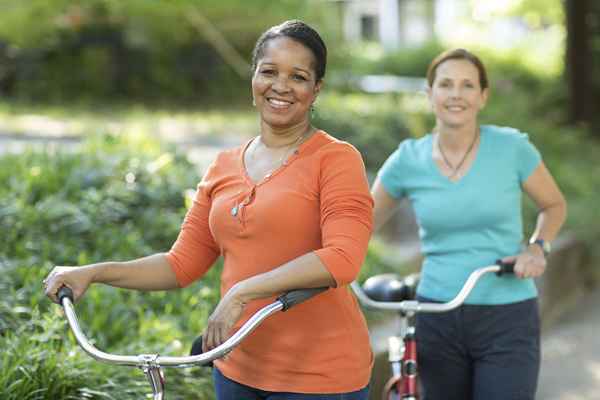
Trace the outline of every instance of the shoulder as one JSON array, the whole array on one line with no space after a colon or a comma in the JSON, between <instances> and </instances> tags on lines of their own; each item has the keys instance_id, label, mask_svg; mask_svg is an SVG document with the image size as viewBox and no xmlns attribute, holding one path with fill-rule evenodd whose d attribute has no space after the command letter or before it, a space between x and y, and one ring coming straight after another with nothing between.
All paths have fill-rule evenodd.
<instances>
[{"instance_id":1,"label":"shoulder","mask_svg":"<svg viewBox=\"0 0 600 400\"><path fill-rule=\"evenodd\" d=\"M220 151L212 162L208 167L205 172L202 180L206 182L216 180L228 173L233 169L236 169L239 164L241 155L243 151L250 142L250 140L245 143L237 147Z\"/></svg>"},{"instance_id":2,"label":"shoulder","mask_svg":"<svg viewBox=\"0 0 600 400\"><path fill-rule=\"evenodd\" d=\"M350 158L353 159L360 159L362 163L362 157L359 151L350 143L336 138L324 131L320 130L315 133L315 137L311 141L309 148L307 149L307 153L315 155L320 158L331 159L341 158L346 159Z\"/></svg>"},{"instance_id":3,"label":"shoulder","mask_svg":"<svg viewBox=\"0 0 600 400\"><path fill-rule=\"evenodd\" d=\"M529 135L515 128L511 127L492 125L482 125L481 129L483 134L491 141L495 144L510 145L518 146L529 141Z\"/></svg>"},{"instance_id":4,"label":"shoulder","mask_svg":"<svg viewBox=\"0 0 600 400\"><path fill-rule=\"evenodd\" d=\"M411 138L403 140L398 146L396 150L392 153L388 159L389 162L393 162L395 164L400 164L408 167L416 165L424 161L426 162L431 156L431 135L428 134L420 138Z\"/></svg>"}]
</instances>

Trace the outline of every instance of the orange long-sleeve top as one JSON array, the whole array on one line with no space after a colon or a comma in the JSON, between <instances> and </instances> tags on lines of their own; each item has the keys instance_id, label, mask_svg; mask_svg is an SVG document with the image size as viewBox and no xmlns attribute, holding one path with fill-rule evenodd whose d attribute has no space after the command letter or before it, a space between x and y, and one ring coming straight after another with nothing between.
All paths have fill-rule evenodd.
<instances>
[{"instance_id":1,"label":"orange long-sleeve top","mask_svg":"<svg viewBox=\"0 0 600 400\"><path fill-rule=\"evenodd\" d=\"M266 320L223 360L215 361L217 368L227 377L237 382L266 391L308 393L339 393L360 390L368 384L373 360L366 323L358 305L347 284L355 279L364 260L372 228L372 202L362 159L357 150L348 143L340 141L321 131L317 131L293 153L282 166L257 184L247 175L242 156L251 141L238 148L220 153L199 184L192 207L188 211L177 239L167 256L180 286L184 287L201 277L212 265L220 254L224 257L224 265L221 280L221 295L225 293L236 283L249 277L266 272L309 252L314 252L336 281L335 287L283 313L277 313ZM239 328L251 315L275 298L266 298L249 302L235 328Z\"/></svg>"}]
</instances>

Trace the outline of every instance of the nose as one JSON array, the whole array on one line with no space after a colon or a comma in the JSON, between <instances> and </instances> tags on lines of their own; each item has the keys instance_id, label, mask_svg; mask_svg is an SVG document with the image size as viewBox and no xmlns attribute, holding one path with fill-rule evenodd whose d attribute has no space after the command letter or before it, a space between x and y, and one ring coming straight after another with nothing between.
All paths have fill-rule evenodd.
<instances>
[{"instance_id":1,"label":"nose","mask_svg":"<svg viewBox=\"0 0 600 400\"><path fill-rule=\"evenodd\" d=\"M461 88L457 86L455 86L451 89L450 96L453 98L460 98L461 96Z\"/></svg>"},{"instance_id":2,"label":"nose","mask_svg":"<svg viewBox=\"0 0 600 400\"><path fill-rule=\"evenodd\" d=\"M279 93L284 93L288 91L289 90L289 86L287 81L287 77L283 76L283 73L275 78L272 84L271 88L275 91Z\"/></svg>"}]
</instances>

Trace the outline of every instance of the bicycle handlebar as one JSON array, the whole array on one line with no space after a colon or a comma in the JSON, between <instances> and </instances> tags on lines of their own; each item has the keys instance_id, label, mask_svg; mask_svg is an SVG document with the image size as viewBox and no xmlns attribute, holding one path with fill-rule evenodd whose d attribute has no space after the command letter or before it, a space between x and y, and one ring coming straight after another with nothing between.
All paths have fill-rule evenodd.
<instances>
[{"instance_id":1,"label":"bicycle handlebar","mask_svg":"<svg viewBox=\"0 0 600 400\"><path fill-rule=\"evenodd\" d=\"M351 286L361 304L369 308L407 312L416 312L439 313L449 311L462 305L480 278L487 273L495 273L499 276L508 273L514 273L514 263L504 263L498 259L496 264L480 268L472 272L458 294L450 301L443 303L430 303L420 302L416 300L408 300L397 302L387 302L375 301L369 298L364 292L361 287L356 281L352 282Z\"/></svg>"},{"instance_id":2,"label":"bicycle handlebar","mask_svg":"<svg viewBox=\"0 0 600 400\"><path fill-rule=\"evenodd\" d=\"M260 309L232 336L221 345L205 353L192 356L161 356L157 354L121 355L103 352L92 345L83 332L78 321L73 303L73 294L70 288L64 286L59 289L57 296L64 309L69 325L75 336L78 343L83 349L87 353L96 360L112 364L125 365L141 367L186 367L207 364L214 360L223 356L232 350L266 318L279 311L285 311L291 307L304 301L328 289L329 288L302 289L290 291L281 296L274 302Z\"/></svg>"}]
</instances>

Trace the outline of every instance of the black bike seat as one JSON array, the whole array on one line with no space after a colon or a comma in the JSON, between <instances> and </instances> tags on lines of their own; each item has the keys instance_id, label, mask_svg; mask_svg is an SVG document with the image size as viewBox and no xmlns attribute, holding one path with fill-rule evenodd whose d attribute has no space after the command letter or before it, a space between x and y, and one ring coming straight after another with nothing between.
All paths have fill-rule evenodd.
<instances>
[{"instance_id":1,"label":"black bike seat","mask_svg":"<svg viewBox=\"0 0 600 400\"><path fill-rule=\"evenodd\" d=\"M409 275L403 278L395 274L382 274L380 275L376 275L367 279L362 286L364 292L371 300L383 302L397 302L407 300L414 300L416 296L416 287L418 283L418 274Z\"/></svg>"}]
</instances>

